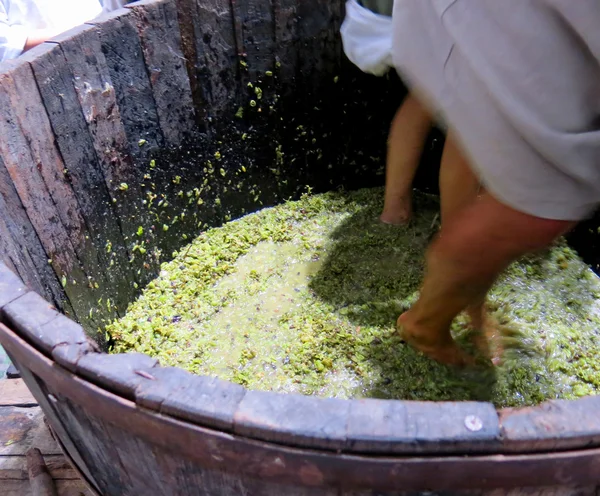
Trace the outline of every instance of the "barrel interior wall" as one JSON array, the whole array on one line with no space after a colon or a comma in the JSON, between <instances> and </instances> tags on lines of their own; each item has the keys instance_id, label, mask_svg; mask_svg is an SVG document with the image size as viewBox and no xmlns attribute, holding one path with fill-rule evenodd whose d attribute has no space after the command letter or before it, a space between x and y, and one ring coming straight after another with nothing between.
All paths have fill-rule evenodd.
<instances>
[{"instance_id":1,"label":"barrel interior wall","mask_svg":"<svg viewBox=\"0 0 600 496\"><path fill-rule=\"evenodd\" d=\"M338 33L343 13L343 2L275 0L269 3L249 1L143 0L66 33L1 66L0 106L6 118L0 124L0 176L6 179L0 189L0 247L2 259L34 289L75 320L102 343L104 324L122 314L146 283L157 274L160 263L203 230L253 210L298 196L309 187L318 192L341 186L349 188L382 183L386 136L389 123L405 91L397 77L377 78L360 73L344 58Z\"/></svg>"}]
</instances>

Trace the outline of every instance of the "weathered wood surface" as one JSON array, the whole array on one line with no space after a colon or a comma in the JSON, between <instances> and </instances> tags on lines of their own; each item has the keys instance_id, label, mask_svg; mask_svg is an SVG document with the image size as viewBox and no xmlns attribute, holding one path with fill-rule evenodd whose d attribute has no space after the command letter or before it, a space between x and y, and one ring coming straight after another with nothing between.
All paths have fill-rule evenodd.
<instances>
[{"instance_id":1,"label":"weathered wood surface","mask_svg":"<svg viewBox=\"0 0 600 496\"><path fill-rule=\"evenodd\" d=\"M600 396L591 396L574 401L559 400L546 402L534 408L506 409L500 412L500 420L503 443L507 451L519 452L526 451L545 451L560 450L583 445L596 446L600 444Z\"/></svg>"},{"instance_id":2,"label":"weathered wood surface","mask_svg":"<svg viewBox=\"0 0 600 496\"><path fill-rule=\"evenodd\" d=\"M57 496L57 490L48 468L40 451L36 448L31 448L26 454L27 465L30 484L31 489L34 494L41 496Z\"/></svg>"},{"instance_id":3,"label":"weathered wood surface","mask_svg":"<svg viewBox=\"0 0 600 496\"><path fill-rule=\"evenodd\" d=\"M368 400L352 400L348 416L347 433L349 450L356 452L389 454L418 453L440 454L462 450L466 453L489 452L497 452L502 450L498 417L496 410L491 403L475 402L409 402L366 399Z\"/></svg>"},{"instance_id":4,"label":"weathered wood surface","mask_svg":"<svg viewBox=\"0 0 600 496\"><path fill-rule=\"evenodd\" d=\"M214 120L214 124L218 123L219 118L228 113L232 115L236 110L236 103L239 99L239 90L240 84L238 80L239 70L238 49L233 28L234 22L230 3L219 0L191 0L190 12L192 16L194 26L194 37L197 44L195 52L198 58L196 64L197 77L205 105L203 109L205 118Z\"/></svg>"},{"instance_id":5,"label":"weathered wood surface","mask_svg":"<svg viewBox=\"0 0 600 496\"><path fill-rule=\"evenodd\" d=\"M29 292L1 308L4 319L21 332L21 335L25 337L47 353L51 354L55 347L64 344L77 344L86 343L88 339L82 327L58 312L56 308L34 292Z\"/></svg>"},{"instance_id":6,"label":"weathered wood surface","mask_svg":"<svg viewBox=\"0 0 600 496\"><path fill-rule=\"evenodd\" d=\"M23 379L40 406L45 416L61 443L71 460L76 464L77 468L84 476L93 489L97 489L98 487L92 472L84 462L78 447L74 444L71 438L71 429L63 424L58 414L60 409L56 398L48 393L44 385L29 369L24 367L15 360L13 355L12 357L13 363L17 363L22 373ZM56 450L56 443L54 445ZM7 352L11 355L10 351Z\"/></svg>"},{"instance_id":7,"label":"weathered wood surface","mask_svg":"<svg viewBox=\"0 0 600 496\"><path fill-rule=\"evenodd\" d=\"M48 455L57 456L61 454L60 450L43 421L43 413L40 407L0 407L0 424L2 428L0 431L0 460L4 460L8 457L15 457L24 456L29 449L34 446L40 449L44 455Z\"/></svg>"},{"instance_id":8,"label":"weathered wood surface","mask_svg":"<svg viewBox=\"0 0 600 496\"><path fill-rule=\"evenodd\" d=\"M5 265L0 262L0 309L25 294L28 290L26 286L14 272Z\"/></svg>"},{"instance_id":9,"label":"weathered wood surface","mask_svg":"<svg viewBox=\"0 0 600 496\"><path fill-rule=\"evenodd\" d=\"M0 380L0 407L28 407L37 405L36 399L34 399L26 385L22 379L11 379L9 380Z\"/></svg>"},{"instance_id":10,"label":"weathered wood surface","mask_svg":"<svg viewBox=\"0 0 600 496\"><path fill-rule=\"evenodd\" d=\"M43 244L47 256L46 263L50 260L58 276L64 280L65 290L73 306L78 309L89 307L89 301L81 301L86 296L76 290L75 285L86 286L97 280L103 281L102 271L98 270L97 257L94 249L86 235L86 225L80 213L76 197L71 186L66 181L63 173L65 166L54 144L55 140L29 64L23 61L3 64L4 71L0 75L0 107L3 118L0 123L0 134L4 137L0 142L0 155L22 203ZM94 328L94 322L79 310L76 317ZM86 266L87 274L80 266Z\"/></svg>"},{"instance_id":11,"label":"weathered wood surface","mask_svg":"<svg viewBox=\"0 0 600 496\"><path fill-rule=\"evenodd\" d=\"M148 281L148 273L152 274L155 265L150 266L147 262L151 257L141 257L139 252L132 251L138 242L137 231L141 225L145 233L149 233L152 224L147 209L143 204L146 193L142 186L144 172L138 168L134 160L141 148L137 134L131 137L127 134L117 92L122 90L122 86L116 86L112 79L99 29L95 26L81 26L53 39L61 46L72 74L76 93L84 115L104 179L113 203L113 207L121 227L122 235L113 239L107 235L105 242L107 251L119 250L119 258L125 257L131 260L132 281L126 278L128 271L124 271L122 283L125 292L134 293L133 283L141 285ZM106 295L101 304L110 306L115 305L110 295ZM110 266L106 269L118 275L118 268ZM135 151L136 155L131 155L131 150Z\"/></svg>"},{"instance_id":12,"label":"weathered wood surface","mask_svg":"<svg viewBox=\"0 0 600 496\"><path fill-rule=\"evenodd\" d=\"M74 87L74 76L65 57L61 46L53 43L44 43L27 53L24 59L31 63L37 84L55 136L58 148L65 163L65 177L71 183L76 194L80 212L84 219L88 234L98 254L98 263L105 275L104 287L99 288L102 293L111 293L117 309L97 304L92 312L99 314L98 321L109 321L126 308L131 292L131 283L123 284L132 280L127 252L119 221L116 217L111 196L106 184L80 102ZM114 247L110 250L106 250L108 241Z\"/></svg>"},{"instance_id":13,"label":"weathered wood surface","mask_svg":"<svg viewBox=\"0 0 600 496\"><path fill-rule=\"evenodd\" d=\"M29 478L26 454L31 448L39 449L57 488L59 496L92 496L84 484L64 456L44 422L42 410L37 406L25 408L0 407L0 495L5 496L40 496L32 491ZM5 383L17 381L0 381L0 387Z\"/></svg>"},{"instance_id":14,"label":"weathered wood surface","mask_svg":"<svg viewBox=\"0 0 600 496\"><path fill-rule=\"evenodd\" d=\"M148 160L150 151L164 145L164 138L160 125L158 113L145 62L140 39L130 9L119 9L89 22L98 28L101 41L101 48L105 58L109 75L113 85L121 118L128 140L130 154L137 160ZM141 140L145 141L145 145L140 145Z\"/></svg>"},{"instance_id":15,"label":"weathered wood surface","mask_svg":"<svg viewBox=\"0 0 600 496\"><path fill-rule=\"evenodd\" d=\"M47 256L38 235L29 218L14 186L1 156L0 157L0 259L5 261L16 274L33 290L46 297L64 311L73 310L68 306L62 306L65 295L58 278L47 260ZM5 285L8 290L13 293L12 289L20 287L22 283L13 283L11 278L5 274L5 270L0 267L0 281L0 285Z\"/></svg>"},{"instance_id":16,"label":"weathered wood surface","mask_svg":"<svg viewBox=\"0 0 600 496\"><path fill-rule=\"evenodd\" d=\"M259 0L237 0L232 3L237 49L246 70L250 80L255 80L259 77L264 75L266 71L273 71L275 67L274 53L275 35L275 26L271 2L266 2Z\"/></svg>"},{"instance_id":17,"label":"weathered wood surface","mask_svg":"<svg viewBox=\"0 0 600 496\"><path fill-rule=\"evenodd\" d=\"M61 479L56 479L55 484L58 492L58 496L94 496L88 490L83 482L79 480ZM0 481L0 490L2 490L2 496L40 496L32 492L31 486L28 480L8 480L6 481Z\"/></svg>"},{"instance_id":18,"label":"weathered wood surface","mask_svg":"<svg viewBox=\"0 0 600 496\"><path fill-rule=\"evenodd\" d=\"M138 405L154 410L158 412L211 427L222 429L229 432L233 431L234 415L240 402L245 394L245 389L238 385L215 378L198 376L177 368L164 368L158 367L149 372L152 379L140 382L135 392L135 400Z\"/></svg>"},{"instance_id":19,"label":"weathered wood surface","mask_svg":"<svg viewBox=\"0 0 600 496\"><path fill-rule=\"evenodd\" d=\"M203 487L182 494L243 494L247 487L261 487L265 496L281 496L281 491L298 487L317 490L316 494L327 494L328 487L340 493L370 489L373 494L387 495L399 490L414 491L425 489L444 491L506 489L535 485L588 486L597 481L597 468L600 461L600 449L591 449L579 451L509 456L381 457L352 456L333 452L295 449L280 445L249 440L240 436L233 436L186 423L155 413L79 379L35 351L4 326L0 325L0 341L19 364L26 363L31 369L24 378L28 384L31 380L40 385L40 391L61 408L55 408L56 420L68 427L69 439L78 449L87 466L92 466L99 485L105 495L146 493L152 487L164 494L180 494L190 488L190 481L203 481Z\"/></svg>"},{"instance_id":20,"label":"weathered wood surface","mask_svg":"<svg viewBox=\"0 0 600 496\"><path fill-rule=\"evenodd\" d=\"M128 398L133 398L136 388L145 381L152 380L152 372L158 361L143 354L133 353L118 355L112 355L93 353L84 356L77 362L77 372L85 378L110 390L114 390Z\"/></svg>"},{"instance_id":21,"label":"weathered wood surface","mask_svg":"<svg viewBox=\"0 0 600 496\"><path fill-rule=\"evenodd\" d=\"M241 402L234 416L235 432L240 435L297 446L311 446L323 449L342 450L346 447L346 431L350 402L336 399L323 399L293 394L285 395L268 392L248 391Z\"/></svg>"},{"instance_id":22,"label":"weathered wood surface","mask_svg":"<svg viewBox=\"0 0 600 496\"><path fill-rule=\"evenodd\" d=\"M167 146L178 146L195 135L196 118L189 79L181 46L181 35L178 20L176 0L144 1L126 6L133 10L135 24L141 41L141 45L162 132Z\"/></svg>"}]
</instances>

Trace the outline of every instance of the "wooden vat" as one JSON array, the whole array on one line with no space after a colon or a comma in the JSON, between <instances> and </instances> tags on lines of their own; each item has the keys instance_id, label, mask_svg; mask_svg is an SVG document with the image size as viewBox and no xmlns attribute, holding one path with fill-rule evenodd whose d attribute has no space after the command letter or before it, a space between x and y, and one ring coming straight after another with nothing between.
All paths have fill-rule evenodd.
<instances>
[{"instance_id":1,"label":"wooden vat","mask_svg":"<svg viewBox=\"0 0 600 496\"><path fill-rule=\"evenodd\" d=\"M158 270L160 261L206 227L300 194L307 185L319 192L339 185L350 187L381 184L387 125L404 93L395 78L374 79L358 73L343 58L338 33L344 3L318 0L144 0L61 36L0 67L0 251L4 264L0 269L0 341L19 368L68 455L93 490L105 496L145 495L386 496L432 492L451 494L596 494L600 470L600 398L591 397L572 402L554 401L535 408L497 411L488 403L429 403L371 400L346 401L250 391L230 383L159 366L155 360L139 354L105 355L102 324L120 314ZM440 148L433 144L423 160L435 162Z\"/></svg>"}]
</instances>

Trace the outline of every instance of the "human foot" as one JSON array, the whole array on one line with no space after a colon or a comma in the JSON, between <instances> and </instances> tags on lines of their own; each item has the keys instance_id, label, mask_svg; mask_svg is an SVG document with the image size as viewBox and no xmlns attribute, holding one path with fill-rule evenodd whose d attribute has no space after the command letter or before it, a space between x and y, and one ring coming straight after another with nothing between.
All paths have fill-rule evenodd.
<instances>
[{"instance_id":1,"label":"human foot","mask_svg":"<svg viewBox=\"0 0 600 496\"><path fill-rule=\"evenodd\" d=\"M475 363L474 359L459 347L453 339L448 335L448 339L439 339L432 337L430 333L411 322L409 311L401 315L398 319L396 324L399 335L410 345L430 358L442 364L460 367L471 365Z\"/></svg>"},{"instance_id":2,"label":"human foot","mask_svg":"<svg viewBox=\"0 0 600 496\"><path fill-rule=\"evenodd\" d=\"M486 311L484 305L478 305L467 309L467 313L470 319L470 325L474 332L472 336L472 342L482 355L489 359L495 366L501 365L504 350L502 343L502 335L500 327L493 317Z\"/></svg>"},{"instance_id":3,"label":"human foot","mask_svg":"<svg viewBox=\"0 0 600 496\"><path fill-rule=\"evenodd\" d=\"M380 216L380 222L391 225L399 226L408 224L412 217L412 197L409 195L399 199L392 200L386 199L386 200L382 214Z\"/></svg>"}]
</instances>

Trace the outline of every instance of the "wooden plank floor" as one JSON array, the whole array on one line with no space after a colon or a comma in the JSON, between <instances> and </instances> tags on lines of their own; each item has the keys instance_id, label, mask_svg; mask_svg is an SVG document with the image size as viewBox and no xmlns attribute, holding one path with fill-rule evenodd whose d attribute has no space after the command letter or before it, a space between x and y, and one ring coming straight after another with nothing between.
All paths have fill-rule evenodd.
<instances>
[{"instance_id":1,"label":"wooden plank floor","mask_svg":"<svg viewBox=\"0 0 600 496\"><path fill-rule=\"evenodd\" d=\"M0 496L34 496L31 491L28 476L26 454L29 449L38 448L41 452L48 469L54 480L59 496L92 496L64 456L45 423L43 413L21 379L0 380Z\"/></svg>"}]
</instances>

